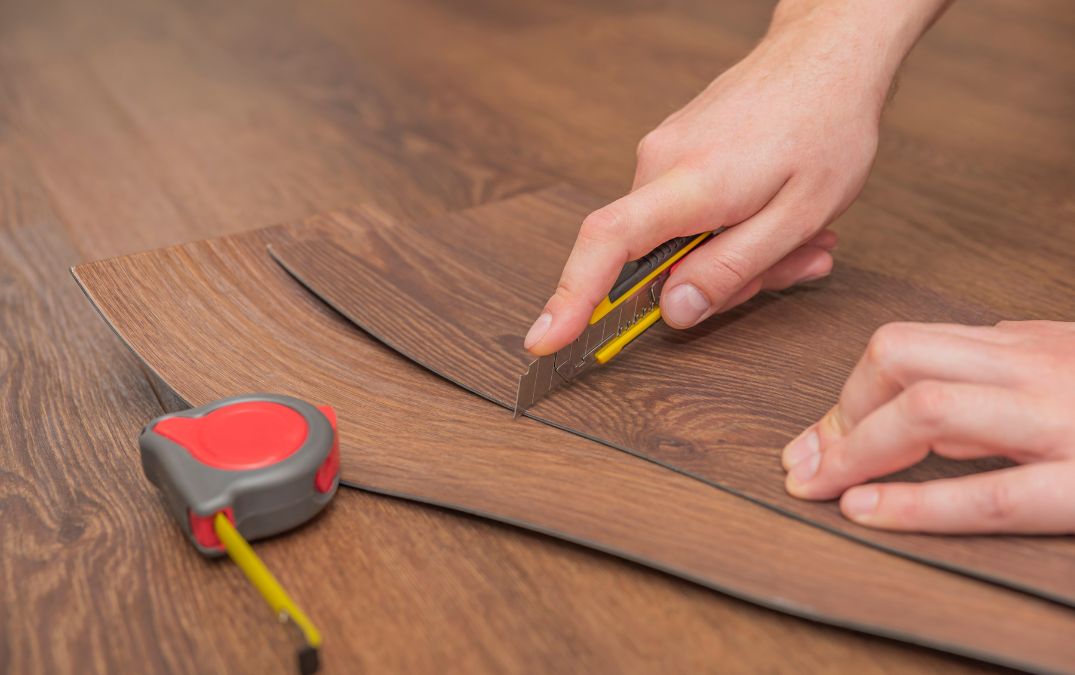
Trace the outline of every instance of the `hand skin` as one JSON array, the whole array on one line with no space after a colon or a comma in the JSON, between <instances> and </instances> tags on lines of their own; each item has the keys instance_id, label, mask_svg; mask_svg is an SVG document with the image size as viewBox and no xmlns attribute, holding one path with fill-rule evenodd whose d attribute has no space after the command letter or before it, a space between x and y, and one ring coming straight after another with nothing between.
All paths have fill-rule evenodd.
<instances>
[{"instance_id":1,"label":"hand skin","mask_svg":"<svg viewBox=\"0 0 1075 675\"><path fill-rule=\"evenodd\" d=\"M741 303L763 289L777 290L830 273L836 236L824 228L850 205L864 184L876 151L880 115L898 66L918 38L947 5L946 0L783 0L777 7L768 33L746 58L720 76L696 98L648 134L638 146L638 159L632 192L585 218L556 290L523 342L534 355L549 354L567 345L580 334L597 304L606 296L623 264L672 238L734 225L690 254L671 274L661 297L662 317L674 328L684 328Z\"/></svg>"},{"instance_id":2,"label":"hand skin","mask_svg":"<svg viewBox=\"0 0 1075 675\"><path fill-rule=\"evenodd\" d=\"M1075 533L1075 323L1030 321L1001 323L992 328L942 324L890 324L878 330L845 385L837 405L783 450L787 491L798 497L820 501L841 496L840 506L845 516L860 524L883 529L941 533ZM914 465L931 452L958 460L1000 455L1015 461L1018 466L961 477L919 483L862 483Z\"/></svg>"}]
</instances>

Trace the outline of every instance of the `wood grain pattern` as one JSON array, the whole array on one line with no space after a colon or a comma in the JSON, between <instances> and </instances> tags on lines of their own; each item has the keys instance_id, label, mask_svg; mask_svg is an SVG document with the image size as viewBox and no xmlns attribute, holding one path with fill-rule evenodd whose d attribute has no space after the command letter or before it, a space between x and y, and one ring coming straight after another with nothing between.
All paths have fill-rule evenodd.
<instances>
[{"instance_id":1,"label":"wood grain pattern","mask_svg":"<svg viewBox=\"0 0 1075 675\"><path fill-rule=\"evenodd\" d=\"M79 266L75 275L106 318L157 374L185 399L196 405L233 392L268 389L334 405L340 417L343 478L362 487L490 516L616 553L787 612L920 642L1004 663L1057 668L1075 658L1068 636L1075 627L1075 612L1045 601L891 556L812 528L681 475L530 420L517 423L494 406L417 367L358 330L309 295L269 258L264 246L289 243L288 231L277 228ZM748 622L731 621L723 631L756 631L765 621L754 618ZM784 624L780 631L811 631L809 624ZM317 230L331 225L322 219L310 225Z\"/></svg>"},{"instance_id":2,"label":"wood grain pattern","mask_svg":"<svg viewBox=\"0 0 1075 675\"><path fill-rule=\"evenodd\" d=\"M109 0L106 9L72 0L9 0L0 11L0 58L4 62L3 114L6 127L17 131L19 142L33 152L28 156L86 259L96 259L300 218L313 213L373 199L397 215L420 215L473 204L547 182L541 171L517 165L509 171L455 154L421 135L402 130L392 133L337 116L333 101L312 95L300 96L281 75L289 68L277 61L279 49L265 38L291 31L291 10L280 3L247 2L230 5ZM208 37L215 24L241 18L246 47ZM316 35L304 34L303 50L321 52ZM355 64L337 63L319 76L350 72ZM250 48L257 49L260 59L245 59ZM371 81L362 81L363 89L375 96Z\"/></svg>"},{"instance_id":3,"label":"wood grain pattern","mask_svg":"<svg viewBox=\"0 0 1075 675\"><path fill-rule=\"evenodd\" d=\"M684 334L661 326L648 332L609 366L535 404L528 415L677 469L743 496L884 549L1075 605L1075 537L948 537L886 533L858 526L842 518L835 503L802 502L785 494L779 456L782 446L830 407L872 332L884 322L899 320L992 323L997 315L896 279L842 265L827 284L764 298ZM405 226L354 210L324 235L274 250L274 255L304 283L364 329L434 371L502 405L511 407L526 360L518 341L557 278L577 224L599 201L566 185L428 221ZM998 460L958 462L934 458L901 473L900 478L915 481L998 467Z\"/></svg>"},{"instance_id":4,"label":"wood grain pattern","mask_svg":"<svg viewBox=\"0 0 1075 675\"><path fill-rule=\"evenodd\" d=\"M0 594L0 671L7 673L161 672L186 673L282 672L291 664L293 646L233 565L209 563L193 551L167 516L138 461L136 435L143 423L174 403L158 403L137 362L99 319L64 270L80 258L28 160L16 150L0 142L0 397ZM794 628L801 622L699 589L693 585L538 535L350 489L341 493L325 516L292 535L259 544L260 554L331 636L323 657L331 671L412 672L552 672L573 663L592 671L651 672L664 667L696 672L724 662L734 669L780 668L785 639L808 664L847 662L881 673L899 664L939 665L952 662L924 651L907 650L887 641L845 637L837 630ZM742 650L739 640L765 645L760 653Z\"/></svg>"},{"instance_id":5,"label":"wood grain pattern","mask_svg":"<svg viewBox=\"0 0 1075 675\"><path fill-rule=\"evenodd\" d=\"M138 664L154 670L179 669L189 650L197 609L211 598L239 592L241 586L228 576L207 572L196 586L186 573L191 561L164 548L170 526L148 491L116 489L116 483L138 485L140 470L132 455L129 431L160 410L129 354L109 334L62 271L79 258L29 161L9 143L0 142L0 439L0 634L0 672L101 670ZM252 629L239 603L205 619L209 629ZM244 657L245 650L221 644L204 658L204 669L222 673L228 661ZM255 636L252 640L262 654L252 656L252 664L267 666L283 650ZM154 638L151 617L173 629L173 639L164 645ZM138 596L152 589L159 606L156 611ZM174 584L158 584L160 578L174 578ZM94 411L93 415L72 414L73 410Z\"/></svg>"},{"instance_id":6,"label":"wood grain pattern","mask_svg":"<svg viewBox=\"0 0 1075 675\"><path fill-rule=\"evenodd\" d=\"M526 3L336 0L282 1L6 0L0 4L0 256L0 368L5 404L0 412L0 512L0 672L233 672L238 664L264 673L288 658L288 649L261 620L262 606L228 566L207 566L170 530L138 468L131 435L160 409L142 371L95 318L63 271L72 263L260 226L370 199L396 217L421 217L516 191L551 174L614 196L629 186L637 139L743 54L764 29L772 3L738 0L663 3L560 0ZM727 617L751 613L751 606L713 600L710 593L539 537L350 490L314 528L262 545L271 566L322 617L331 616L348 641L325 654L379 672L562 670L575 664L592 671L757 671L847 669L929 669L886 642L816 655L817 633L724 632ZM969 272L955 290L974 302L985 296L1016 318L1049 301L1057 319L1070 292L1072 128L1073 7L1069 0L959 2L925 38L904 68L900 94L886 113L880 156L862 198L839 223L842 259L891 274L916 274L927 285L948 288L952 265ZM470 634L469 626L511 626L491 648ZM990 287L997 269L1019 293L996 297ZM874 229L897 233L906 246L877 247ZM310 550L327 563L318 578L306 574ZM411 613L369 611L387 598ZM538 625L555 632L545 641L526 628ZM341 607L339 595L368 599Z\"/></svg>"}]
</instances>

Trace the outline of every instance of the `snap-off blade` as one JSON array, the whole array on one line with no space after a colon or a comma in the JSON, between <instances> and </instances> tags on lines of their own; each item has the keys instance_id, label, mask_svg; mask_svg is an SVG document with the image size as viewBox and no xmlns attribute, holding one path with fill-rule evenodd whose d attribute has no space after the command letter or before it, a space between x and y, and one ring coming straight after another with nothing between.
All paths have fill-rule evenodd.
<instances>
[{"instance_id":1,"label":"snap-off blade","mask_svg":"<svg viewBox=\"0 0 1075 675\"><path fill-rule=\"evenodd\" d=\"M536 402L552 391L578 377L598 364L593 355L603 346L638 322L658 304L663 284L669 275L661 274L642 287L629 299L616 307L596 323L589 325L575 341L555 353L541 357L531 362L520 379L513 417L517 417Z\"/></svg>"}]
</instances>

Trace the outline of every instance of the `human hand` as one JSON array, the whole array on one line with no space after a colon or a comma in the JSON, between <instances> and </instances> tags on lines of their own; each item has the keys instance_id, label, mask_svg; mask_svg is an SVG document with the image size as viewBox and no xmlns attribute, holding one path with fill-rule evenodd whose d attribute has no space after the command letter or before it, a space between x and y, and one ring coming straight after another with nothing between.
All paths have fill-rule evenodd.
<instances>
[{"instance_id":1,"label":"human hand","mask_svg":"<svg viewBox=\"0 0 1075 675\"><path fill-rule=\"evenodd\" d=\"M945 533L1075 533L1075 322L1003 322L992 328L941 324L889 324L878 330L843 388L838 405L786 447L782 459L788 473L786 487L791 494L806 499L831 499L842 495L840 506L845 516L863 525L885 529ZM1002 455L1021 465L963 477L920 483L862 483L914 465L932 452L957 460Z\"/></svg>"},{"instance_id":2,"label":"human hand","mask_svg":"<svg viewBox=\"0 0 1075 675\"><path fill-rule=\"evenodd\" d=\"M916 24L907 15L937 8L937 0L849 7L850 3L786 2L766 37L749 56L719 77L683 109L673 114L640 142L633 188L628 195L590 214L584 221L557 288L523 344L537 355L552 353L577 338L627 260L636 259L668 239L734 225L687 256L666 281L661 299L662 315L669 325L682 329L743 302L762 289L780 289L829 274L836 237L824 227L847 208L862 188L876 151L879 117L897 65L926 23L920 15Z\"/></svg>"}]
</instances>

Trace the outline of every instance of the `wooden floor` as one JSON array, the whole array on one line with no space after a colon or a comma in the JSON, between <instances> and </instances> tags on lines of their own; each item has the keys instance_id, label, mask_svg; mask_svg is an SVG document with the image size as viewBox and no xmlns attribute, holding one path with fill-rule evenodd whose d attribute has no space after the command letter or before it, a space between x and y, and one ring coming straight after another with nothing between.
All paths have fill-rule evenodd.
<instances>
[{"instance_id":1,"label":"wooden floor","mask_svg":"<svg viewBox=\"0 0 1075 675\"><path fill-rule=\"evenodd\" d=\"M360 202L375 202L396 217L421 217L565 179L613 196L629 185L637 139L748 49L766 25L769 7L752 0L675 3L436 1L190 2L2 0L0 7L0 652L0 672L225 672L278 669L290 649L233 568L202 561L170 526L138 463L135 438L142 424L171 405L80 295L66 268L78 262L236 231ZM764 620L750 645L722 641L722 616L768 613L606 556L467 517L351 491L312 527L263 546L269 563L315 611L348 602L341 632L367 646L362 664L336 663L338 670L522 670L791 669L792 658L820 669L807 640L785 653L778 621ZM958 4L921 45L904 69L900 93L888 113L877 168L861 200L839 224L842 257L859 265L914 269L923 283L945 283L940 265L962 265L965 279L990 278L1000 266L1034 304L1011 300L1003 309L1015 319L1044 306L1060 319L1075 288L1071 268L1075 126L1075 7L1067 0L976 0ZM866 226L894 229L932 254L924 259L870 247ZM395 607L365 607L361 595L335 593L357 579L384 587L399 600ZM876 671L908 665L909 649L873 640L871 664ZM977 245L975 227L1007 234L1003 250ZM989 286L967 283L958 290L972 302L989 294ZM842 652L862 664L862 645Z\"/></svg>"}]
</instances>

